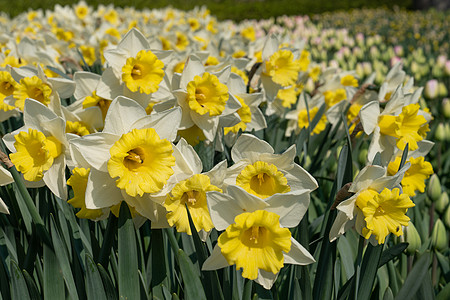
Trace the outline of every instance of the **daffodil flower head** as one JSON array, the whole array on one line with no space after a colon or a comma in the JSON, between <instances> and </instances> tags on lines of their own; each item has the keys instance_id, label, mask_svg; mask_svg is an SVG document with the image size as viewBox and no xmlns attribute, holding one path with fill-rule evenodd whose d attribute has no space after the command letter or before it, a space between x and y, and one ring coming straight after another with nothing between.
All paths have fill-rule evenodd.
<instances>
[{"instance_id":1,"label":"daffodil flower head","mask_svg":"<svg viewBox=\"0 0 450 300\"><path fill-rule=\"evenodd\" d=\"M284 87L292 85L296 83L300 69L300 65L298 61L294 60L294 56L292 52L288 50L277 50L265 63L265 69L264 73L268 76L270 76L274 82Z\"/></svg>"},{"instance_id":2,"label":"daffodil flower head","mask_svg":"<svg viewBox=\"0 0 450 300\"><path fill-rule=\"evenodd\" d=\"M400 150L404 149L408 142L410 150L416 150L418 147L417 142L422 140L424 138L419 133L421 128L426 125L427 121L424 116L418 114L420 108L419 104L415 103L404 106L401 113L397 116L385 115L380 116L378 123L381 134L391 136L397 139L396 145Z\"/></svg>"},{"instance_id":3,"label":"daffodil flower head","mask_svg":"<svg viewBox=\"0 0 450 300\"><path fill-rule=\"evenodd\" d=\"M373 190L368 190L361 193L356 200L356 204L363 212L366 225L362 230L362 234L367 240L373 235L377 240L379 244L383 244L387 235L391 232L397 236L402 235L402 226L408 226L409 219L406 215L407 209L415 206L407 194L400 194L400 190L397 188L391 189L385 188L379 193Z\"/></svg>"},{"instance_id":4,"label":"daffodil flower head","mask_svg":"<svg viewBox=\"0 0 450 300\"><path fill-rule=\"evenodd\" d=\"M102 209L87 209L85 202L85 195L90 169L80 168L73 168L71 177L67 180L67 184L72 187L75 196L67 201L74 207L80 209L76 214L77 218L92 219L98 219L102 214Z\"/></svg>"},{"instance_id":5,"label":"daffodil flower head","mask_svg":"<svg viewBox=\"0 0 450 300\"><path fill-rule=\"evenodd\" d=\"M185 232L189 235L192 234L189 223L186 208L186 204L188 208L197 231L203 230L208 233L214 227L208 209L206 192L211 191L215 191L222 192L222 190L216 186L211 184L209 176L202 174L196 174L191 177L176 184L166 199L164 205L168 212L167 219L170 226L176 226L178 232Z\"/></svg>"},{"instance_id":6,"label":"daffodil flower head","mask_svg":"<svg viewBox=\"0 0 450 300\"><path fill-rule=\"evenodd\" d=\"M290 187L284 174L278 170L276 166L262 161L256 161L255 163L247 165L236 178L236 184L244 189L248 192L263 199L271 196L277 193L285 193L290 191Z\"/></svg>"},{"instance_id":7,"label":"daffodil flower head","mask_svg":"<svg viewBox=\"0 0 450 300\"><path fill-rule=\"evenodd\" d=\"M110 148L110 153L111 157L107 164L108 172L112 178L120 177L116 180L116 185L121 189L126 191L127 194L133 197L137 195L141 196L145 193L155 193L162 189L167 180L175 172L171 169L175 164L172 145L167 139L161 139L153 128L146 128L144 129L134 129L130 132L123 134L119 140Z\"/></svg>"},{"instance_id":8,"label":"daffodil flower head","mask_svg":"<svg viewBox=\"0 0 450 300\"><path fill-rule=\"evenodd\" d=\"M432 166L429 162L425 161L423 156L416 157L418 158L410 157L407 161L412 165L405 173L401 183L404 193L411 197L415 196L417 190L423 193L425 190L425 180L433 174L433 170ZM401 160L401 156L397 156L394 160L390 162L388 166L387 171L389 175L394 175L397 171L399 167Z\"/></svg>"},{"instance_id":9,"label":"daffodil flower head","mask_svg":"<svg viewBox=\"0 0 450 300\"><path fill-rule=\"evenodd\" d=\"M189 144L193 146L197 145L200 141L204 141L206 138L203 132L197 125L193 125L192 127L182 130L178 130L178 135L186 140Z\"/></svg>"},{"instance_id":10,"label":"daffodil flower head","mask_svg":"<svg viewBox=\"0 0 450 300\"><path fill-rule=\"evenodd\" d=\"M258 210L251 213L243 213L235 217L235 223L230 225L218 238L218 243L222 254L230 265L236 265L237 269L243 269L242 276L249 279L254 280L258 277L258 269L277 274L284 265L284 257L283 253L288 253L291 248L291 234L289 229L280 227L279 217L277 214L263 210Z\"/></svg>"},{"instance_id":11,"label":"daffodil flower head","mask_svg":"<svg viewBox=\"0 0 450 300\"><path fill-rule=\"evenodd\" d=\"M353 76L349 74L348 74L344 76L343 76L340 81L343 86L347 86L358 87L358 80Z\"/></svg>"},{"instance_id":12,"label":"daffodil flower head","mask_svg":"<svg viewBox=\"0 0 450 300\"><path fill-rule=\"evenodd\" d=\"M151 50L142 50L137 53L136 57L131 57L127 59L126 63L122 68L122 79L130 91L135 92L139 91L141 93L150 94L155 92L159 89L159 85L164 77L164 63L160 60L157 57Z\"/></svg>"},{"instance_id":13,"label":"daffodil flower head","mask_svg":"<svg viewBox=\"0 0 450 300\"><path fill-rule=\"evenodd\" d=\"M39 77L35 76L30 77L25 77L20 80L19 86L15 89L13 93L15 101L15 106L22 110L24 109L25 101L28 97L36 100L47 106L50 104L50 95L52 94L52 90L50 86L42 81Z\"/></svg>"},{"instance_id":14,"label":"daffodil flower head","mask_svg":"<svg viewBox=\"0 0 450 300\"><path fill-rule=\"evenodd\" d=\"M16 165L17 169L24 174L24 178L29 181L38 181L42 179L45 171L51 167L55 158L61 154L62 148L61 143L53 137L47 137L41 132L35 129L28 128L28 132L22 131L14 136L15 140L14 146L18 152L10 154L10 158L13 164Z\"/></svg>"},{"instance_id":15,"label":"daffodil flower head","mask_svg":"<svg viewBox=\"0 0 450 300\"><path fill-rule=\"evenodd\" d=\"M190 81L187 86L187 101L190 109L198 114L203 115L209 112L209 116L219 116L224 110L229 97L228 92L228 88L225 84L221 83L215 75L206 72L201 76L195 76L193 81Z\"/></svg>"},{"instance_id":16,"label":"daffodil flower head","mask_svg":"<svg viewBox=\"0 0 450 300\"><path fill-rule=\"evenodd\" d=\"M345 89L341 88L339 88L333 91L329 90L324 92L323 94L325 98L325 103L327 104L327 108L329 108L342 101L346 99L347 99L347 95Z\"/></svg>"},{"instance_id":17,"label":"daffodil flower head","mask_svg":"<svg viewBox=\"0 0 450 300\"><path fill-rule=\"evenodd\" d=\"M252 119L251 111L250 107L246 104L242 98L242 97L235 95L236 99L240 102L241 106L237 111L238 114L241 119L241 121L237 124L232 127L225 127L224 130L224 134L227 135L230 131L234 133L238 133L240 129L243 133L245 131L247 127L247 123L250 123Z\"/></svg>"}]
</instances>

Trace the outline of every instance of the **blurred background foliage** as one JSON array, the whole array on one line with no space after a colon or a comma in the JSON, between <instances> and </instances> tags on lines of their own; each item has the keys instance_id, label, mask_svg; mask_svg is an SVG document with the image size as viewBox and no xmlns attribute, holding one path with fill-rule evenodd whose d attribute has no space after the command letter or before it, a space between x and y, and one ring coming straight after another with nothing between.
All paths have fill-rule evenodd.
<instances>
[{"instance_id":1,"label":"blurred background foliage","mask_svg":"<svg viewBox=\"0 0 450 300\"><path fill-rule=\"evenodd\" d=\"M413 0L374 0L370 1L362 0L343 0L339 1L319 0L226 0L222 1L216 0L136 0L132 1L128 0L91 0L85 2L93 6L113 4L117 7L123 7L132 6L137 9L150 8L160 8L170 6L180 9L187 10L193 9L196 6L206 5L214 15L220 20L231 19L236 21L240 21L244 19L265 19L285 15L310 15L329 11L346 10L357 8L378 8L382 7L391 8L398 7L408 9L412 9L415 5ZM40 9L53 9L55 4L65 5L69 5L79 2L72 0L30 0L16 1L13 6L9 0L0 0L0 11L4 12L13 17L25 11Z\"/></svg>"}]
</instances>

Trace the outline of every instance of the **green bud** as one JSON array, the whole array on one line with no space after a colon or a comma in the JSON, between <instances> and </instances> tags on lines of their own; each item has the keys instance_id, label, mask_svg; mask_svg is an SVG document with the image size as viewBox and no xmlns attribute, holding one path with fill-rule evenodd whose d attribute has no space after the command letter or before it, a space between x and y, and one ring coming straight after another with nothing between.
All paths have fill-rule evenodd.
<instances>
[{"instance_id":1,"label":"green bud","mask_svg":"<svg viewBox=\"0 0 450 300\"><path fill-rule=\"evenodd\" d=\"M438 95L441 97L446 97L448 95L448 91L444 83L442 82L441 81L438 85Z\"/></svg>"},{"instance_id":2,"label":"green bud","mask_svg":"<svg viewBox=\"0 0 450 300\"><path fill-rule=\"evenodd\" d=\"M442 214L448 205L449 201L449 197L447 193L445 192L443 192L436 203L435 202L435 207L437 211L441 214Z\"/></svg>"},{"instance_id":3,"label":"green bud","mask_svg":"<svg viewBox=\"0 0 450 300\"><path fill-rule=\"evenodd\" d=\"M439 178L436 174L433 174L430 179L427 189L427 193L430 199L434 202L438 200L441 195L441 187L440 183Z\"/></svg>"},{"instance_id":4,"label":"green bud","mask_svg":"<svg viewBox=\"0 0 450 300\"><path fill-rule=\"evenodd\" d=\"M441 251L445 250L448 246L447 234L443 222L439 219L438 218L433 228L431 239L432 243L432 245L436 250Z\"/></svg>"},{"instance_id":5,"label":"green bud","mask_svg":"<svg viewBox=\"0 0 450 300\"><path fill-rule=\"evenodd\" d=\"M362 149L359 153L358 160L361 165L365 165L367 163L368 157L368 150L366 149Z\"/></svg>"},{"instance_id":6,"label":"green bud","mask_svg":"<svg viewBox=\"0 0 450 300\"><path fill-rule=\"evenodd\" d=\"M445 127L443 123L439 123L437 127L435 132L435 136L436 140L440 141L444 141L446 137Z\"/></svg>"},{"instance_id":7,"label":"green bud","mask_svg":"<svg viewBox=\"0 0 450 300\"><path fill-rule=\"evenodd\" d=\"M409 255L413 255L418 251L421 246L421 239L419 234L412 222L409 222L409 223L407 227L405 227L405 234L406 240L409 244L406 250Z\"/></svg>"},{"instance_id":8,"label":"green bud","mask_svg":"<svg viewBox=\"0 0 450 300\"><path fill-rule=\"evenodd\" d=\"M447 141L450 141L450 124L448 123L447 123L444 125L445 137Z\"/></svg>"},{"instance_id":9,"label":"green bud","mask_svg":"<svg viewBox=\"0 0 450 300\"><path fill-rule=\"evenodd\" d=\"M445 117L446 118L450 118L450 99L446 98L444 100L443 98L442 105L443 113Z\"/></svg>"},{"instance_id":10,"label":"green bud","mask_svg":"<svg viewBox=\"0 0 450 300\"><path fill-rule=\"evenodd\" d=\"M447 227L450 228L450 206L448 206L443 217L444 219L444 221Z\"/></svg>"}]
</instances>

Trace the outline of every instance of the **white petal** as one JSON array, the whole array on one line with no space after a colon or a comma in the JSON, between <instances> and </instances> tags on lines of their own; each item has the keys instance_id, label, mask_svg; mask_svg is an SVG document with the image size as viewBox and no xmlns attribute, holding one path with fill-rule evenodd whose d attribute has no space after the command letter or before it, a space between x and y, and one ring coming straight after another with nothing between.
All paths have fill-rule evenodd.
<instances>
[{"instance_id":1,"label":"white petal","mask_svg":"<svg viewBox=\"0 0 450 300\"><path fill-rule=\"evenodd\" d=\"M135 101L131 99L120 96L114 99L109 108L105 120L105 126L103 132L106 133L111 133L117 135L121 135L128 132L132 129L131 125L139 119L147 115L145 109Z\"/></svg>"},{"instance_id":2,"label":"white petal","mask_svg":"<svg viewBox=\"0 0 450 300\"><path fill-rule=\"evenodd\" d=\"M311 254L298 242L293 238L291 236L291 248L289 252L285 254L284 255L285 259L284 263L287 264L305 265L310 264L315 262L315 260Z\"/></svg>"},{"instance_id":3,"label":"white petal","mask_svg":"<svg viewBox=\"0 0 450 300\"><path fill-rule=\"evenodd\" d=\"M235 96L230 93L229 92L229 97L224 110L222 113L223 116L230 114L237 111L237 110L243 106L240 104L239 100L237 100Z\"/></svg>"},{"instance_id":4,"label":"white petal","mask_svg":"<svg viewBox=\"0 0 450 300\"><path fill-rule=\"evenodd\" d=\"M220 269L229 266L228 262L227 261L223 255L222 255L220 247L216 245L213 250L212 254L206 260L202 266L202 271L206 271Z\"/></svg>"},{"instance_id":5,"label":"white petal","mask_svg":"<svg viewBox=\"0 0 450 300\"><path fill-rule=\"evenodd\" d=\"M278 50L278 40L276 36L272 34L268 36L265 41L262 54L262 59L265 60L267 59Z\"/></svg>"},{"instance_id":6,"label":"white petal","mask_svg":"<svg viewBox=\"0 0 450 300\"><path fill-rule=\"evenodd\" d=\"M177 135L177 132L181 118L181 110L178 106L169 110L161 112L155 112L150 115L146 115L140 119L135 122L131 124L130 129L154 128L158 135L162 139L166 139L170 141L174 141Z\"/></svg>"},{"instance_id":7,"label":"white petal","mask_svg":"<svg viewBox=\"0 0 450 300\"><path fill-rule=\"evenodd\" d=\"M362 107L359 113L360 119L364 129L364 132L368 135L372 133L377 126L378 124L378 118L380 114L380 109L378 101L371 101Z\"/></svg>"},{"instance_id":8,"label":"white petal","mask_svg":"<svg viewBox=\"0 0 450 300\"><path fill-rule=\"evenodd\" d=\"M215 117L211 117L207 114L203 115L200 115L195 112L191 111L190 115L194 123L202 130L204 135L205 135L206 139L212 142L214 139L216 135L217 130L219 121L219 118Z\"/></svg>"},{"instance_id":9,"label":"white petal","mask_svg":"<svg viewBox=\"0 0 450 300\"><path fill-rule=\"evenodd\" d=\"M148 49L150 48L148 41L142 33L137 29L133 27L122 39L117 46L119 49L123 49L129 52L130 53L130 57L135 57L137 53L141 50Z\"/></svg>"},{"instance_id":10,"label":"white petal","mask_svg":"<svg viewBox=\"0 0 450 300\"><path fill-rule=\"evenodd\" d=\"M96 209L110 207L119 203L124 200L121 193L121 190L116 186L115 179L112 179L107 172L103 172L91 169L89 174L88 181L86 189L85 197L86 207L89 209Z\"/></svg>"},{"instance_id":11,"label":"white petal","mask_svg":"<svg viewBox=\"0 0 450 300\"><path fill-rule=\"evenodd\" d=\"M9 213L9 212L8 208L1 198L0 199L0 213L10 214Z\"/></svg>"},{"instance_id":12,"label":"white petal","mask_svg":"<svg viewBox=\"0 0 450 300\"><path fill-rule=\"evenodd\" d=\"M408 156L416 158L427 155L434 145L434 143L430 141L426 140L423 140L418 142L418 149L410 152Z\"/></svg>"},{"instance_id":13,"label":"white petal","mask_svg":"<svg viewBox=\"0 0 450 300\"><path fill-rule=\"evenodd\" d=\"M195 174L200 174L202 170L203 166L202 167L202 162L198 155L195 151L193 147L186 142L182 137L179 142L178 142L176 146L177 150L179 150L180 159L179 160L177 156L176 163L178 164L179 163L184 165L183 169L190 170L190 173Z\"/></svg>"},{"instance_id":14,"label":"white petal","mask_svg":"<svg viewBox=\"0 0 450 300\"><path fill-rule=\"evenodd\" d=\"M266 203L270 205L265 210L275 213L280 216L280 224L282 227L291 228L297 226L300 222L307 210L310 202L310 190L301 190L282 194L276 194L266 199Z\"/></svg>"},{"instance_id":15,"label":"white petal","mask_svg":"<svg viewBox=\"0 0 450 300\"><path fill-rule=\"evenodd\" d=\"M350 220L352 220L354 218L355 206L356 199L359 194L356 194L341 202L337 207L338 210L346 214L347 218Z\"/></svg>"},{"instance_id":16,"label":"white petal","mask_svg":"<svg viewBox=\"0 0 450 300\"><path fill-rule=\"evenodd\" d=\"M350 192L354 193L368 188L374 180L375 180L386 175L386 168L376 165L369 165L365 167L358 173L358 174L354 180L352 185L350 186L349 191Z\"/></svg>"},{"instance_id":17,"label":"white petal","mask_svg":"<svg viewBox=\"0 0 450 300\"><path fill-rule=\"evenodd\" d=\"M47 107L38 101L29 98L25 101L24 110L24 121L25 125L38 130L42 132L44 131L42 128L42 123L58 118L56 114Z\"/></svg>"},{"instance_id":18,"label":"white petal","mask_svg":"<svg viewBox=\"0 0 450 300\"><path fill-rule=\"evenodd\" d=\"M260 78L263 85L266 97L269 102L272 102L275 98L278 92L281 87L282 86L278 84L274 82L273 82L272 78L266 75L263 74L262 73Z\"/></svg>"},{"instance_id":19,"label":"white petal","mask_svg":"<svg viewBox=\"0 0 450 300\"><path fill-rule=\"evenodd\" d=\"M296 145L291 145L286 151L281 154L270 154L262 153L259 158L260 160L273 164L279 169L285 170L289 170L293 168L294 166L294 161L296 154Z\"/></svg>"},{"instance_id":20,"label":"white petal","mask_svg":"<svg viewBox=\"0 0 450 300\"><path fill-rule=\"evenodd\" d=\"M3 186L11 183L15 181L14 180L10 172L4 168L0 166L0 186Z\"/></svg>"},{"instance_id":21,"label":"white petal","mask_svg":"<svg viewBox=\"0 0 450 300\"><path fill-rule=\"evenodd\" d=\"M54 90L56 90L62 99L69 98L74 94L76 83L72 80L71 80L64 78L48 78L48 80L51 84Z\"/></svg>"},{"instance_id":22,"label":"white petal","mask_svg":"<svg viewBox=\"0 0 450 300\"><path fill-rule=\"evenodd\" d=\"M44 173L43 180L52 192L56 196L63 200L67 200L67 188L65 176L65 170L66 164L64 155L59 155L54 161L51 167Z\"/></svg>"},{"instance_id":23,"label":"white petal","mask_svg":"<svg viewBox=\"0 0 450 300\"><path fill-rule=\"evenodd\" d=\"M180 85L179 83L180 88L186 90L188 83L193 80L195 76L203 74L205 71L204 67L202 63L198 57L194 55L190 55L186 62L185 66L180 79Z\"/></svg>"},{"instance_id":24,"label":"white petal","mask_svg":"<svg viewBox=\"0 0 450 300\"><path fill-rule=\"evenodd\" d=\"M254 136L249 134L242 134L238 139L231 152L231 155L234 162L238 162L240 160L251 157L251 152L262 153L269 153L273 155L274 151L270 144L265 141L261 140Z\"/></svg>"},{"instance_id":25,"label":"white petal","mask_svg":"<svg viewBox=\"0 0 450 300\"><path fill-rule=\"evenodd\" d=\"M286 172L285 177L287 178L292 190L303 189L309 189L310 191L315 190L318 186L318 184L314 177L305 170L300 166L296 164L295 163L293 168Z\"/></svg>"},{"instance_id":26,"label":"white petal","mask_svg":"<svg viewBox=\"0 0 450 300\"><path fill-rule=\"evenodd\" d=\"M124 87L119 79L114 73L113 69L110 67L105 69L100 80L97 85L96 89L96 93L99 97L110 100L114 99L118 96L123 94Z\"/></svg>"},{"instance_id":27,"label":"white petal","mask_svg":"<svg viewBox=\"0 0 450 300\"><path fill-rule=\"evenodd\" d=\"M242 78L238 75L234 73L231 73L229 77L229 79L227 85L230 93L235 94L246 93L246 86Z\"/></svg>"},{"instance_id":28,"label":"white petal","mask_svg":"<svg viewBox=\"0 0 450 300\"><path fill-rule=\"evenodd\" d=\"M112 146L120 137L116 135L104 133L94 133L83 137L77 138L70 140L70 142L81 154L86 161L94 168L103 172L107 172L107 163L110 158L110 153L109 151Z\"/></svg>"},{"instance_id":29,"label":"white petal","mask_svg":"<svg viewBox=\"0 0 450 300\"><path fill-rule=\"evenodd\" d=\"M345 226L349 219L346 214L340 211L339 210L332 226L330 230L329 237L330 242L331 242L335 241L338 237L345 233Z\"/></svg>"},{"instance_id":30,"label":"white petal","mask_svg":"<svg viewBox=\"0 0 450 300\"><path fill-rule=\"evenodd\" d=\"M261 269L259 269L258 272L258 276L255 280L255 282L256 282L265 288L265 289L270 290L273 285L273 284L278 276L278 272L277 274L273 274L272 272L268 272Z\"/></svg>"},{"instance_id":31,"label":"white petal","mask_svg":"<svg viewBox=\"0 0 450 300\"><path fill-rule=\"evenodd\" d=\"M76 99L80 99L84 97L92 95L92 92L96 89L97 85L101 78L101 75L89 72L79 71L74 74L73 78L76 83L76 87L74 93L75 100Z\"/></svg>"},{"instance_id":32,"label":"white petal","mask_svg":"<svg viewBox=\"0 0 450 300\"><path fill-rule=\"evenodd\" d=\"M210 177L210 183L220 188L223 186L224 180L226 176L227 161L225 160L224 160L220 162L209 171L205 173L204 174Z\"/></svg>"}]
</instances>

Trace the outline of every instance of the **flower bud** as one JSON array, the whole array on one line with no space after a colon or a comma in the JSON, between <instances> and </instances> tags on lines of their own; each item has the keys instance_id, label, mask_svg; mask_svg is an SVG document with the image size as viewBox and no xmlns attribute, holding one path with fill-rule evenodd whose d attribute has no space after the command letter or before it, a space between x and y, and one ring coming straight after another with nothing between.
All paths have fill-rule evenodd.
<instances>
[{"instance_id":1,"label":"flower bud","mask_svg":"<svg viewBox=\"0 0 450 300\"><path fill-rule=\"evenodd\" d=\"M438 93L439 97L446 97L448 95L448 91L444 83L440 82L438 85Z\"/></svg>"},{"instance_id":2,"label":"flower bud","mask_svg":"<svg viewBox=\"0 0 450 300\"><path fill-rule=\"evenodd\" d=\"M438 95L438 81L434 79L432 80L430 80L426 83L424 93L425 97L429 99L433 99L437 97Z\"/></svg>"},{"instance_id":3,"label":"flower bud","mask_svg":"<svg viewBox=\"0 0 450 300\"><path fill-rule=\"evenodd\" d=\"M305 85L304 90L309 93L310 93L315 89L315 85L312 79L310 78L309 77Z\"/></svg>"},{"instance_id":4,"label":"flower bud","mask_svg":"<svg viewBox=\"0 0 450 300\"><path fill-rule=\"evenodd\" d=\"M446 75L449 76L450 76L450 60L447 60L446 64L445 62L444 70Z\"/></svg>"},{"instance_id":5,"label":"flower bud","mask_svg":"<svg viewBox=\"0 0 450 300\"><path fill-rule=\"evenodd\" d=\"M450 206L448 206L443 217L444 219L445 225L448 227L446 228L450 228Z\"/></svg>"},{"instance_id":6,"label":"flower bud","mask_svg":"<svg viewBox=\"0 0 450 300\"><path fill-rule=\"evenodd\" d=\"M436 210L441 214L442 214L448 205L449 201L449 197L447 193L445 192L443 192L439 198L435 205Z\"/></svg>"},{"instance_id":7,"label":"flower bud","mask_svg":"<svg viewBox=\"0 0 450 300\"><path fill-rule=\"evenodd\" d=\"M433 228L431 239L432 245L436 250L441 251L442 251L447 248L448 244L447 235L443 222L439 219L438 218Z\"/></svg>"},{"instance_id":8,"label":"flower bud","mask_svg":"<svg viewBox=\"0 0 450 300\"><path fill-rule=\"evenodd\" d=\"M421 246L421 239L419 233L411 221L408 225L409 226L405 227L405 234L406 240L409 244L406 250L409 255L413 255L418 251Z\"/></svg>"},{"instance_id":9,"label":"flower bud","mask_svg":"<svg viewBox=\"0 0 450 300\"><path fill-rule=\"evenodd\" d=\"M441 187L440 183L439 178L436 174L433 174L430 179L427 189L427 193L430 199L434 202L438 200L441 195Z\"/></svg>"},{"instance_id":10,"label":"flower bud","mask_svg":"<svg viewBox=\"0 0 450 300\"><path fill-rule=\"evenodd\" d=\"M450 118L450 100L449 98L445 98L444 100L443 98L442 105L443 113L445 117L446 118Z\"/></svg>"},{"instance_id":11,"label":"flower bud","mask_svg":"<svg viewBox=\"0 0 450 300\"><path fill-rule=\"evenodd\" d=\"M444 141L446 136L444 124L443 123L439 123L437 127L435 132L435 136L436 140L440 141Z\"/></svg>"},{"instance_id":12,"label":"flower bud","mask_svg":"<svg viewBox=\"0 0 450 300\"><path fill-rule=\"evenodd\" d=\"M368 158L368 149L362 149L359 153L358 160L360 164L364 166L367 162Z\"/></svg>"},{"instance_id":13,"label":"flower bud","mask_svg":"<svg viewBox=\"0 0 450 300\"><path fill-rule=\"evenodd\" d=\"M450 141L450 124L448 123L447 122L444 126L445 132L445 139L448 141Z\"/></svg>"}]
</instances>

